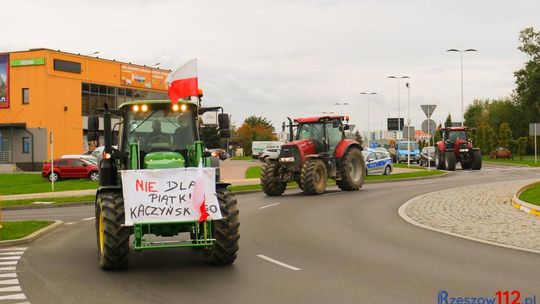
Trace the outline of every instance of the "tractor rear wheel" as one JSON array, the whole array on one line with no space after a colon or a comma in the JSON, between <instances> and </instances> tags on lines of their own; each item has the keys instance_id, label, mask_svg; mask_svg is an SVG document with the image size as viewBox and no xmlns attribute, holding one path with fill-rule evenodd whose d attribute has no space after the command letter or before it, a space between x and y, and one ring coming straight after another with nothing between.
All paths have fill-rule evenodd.
<instances>
[{"instance_id":1,"label":"tractor rear wheel","mask_svg":"<svg viewBox=\"0 0 540 304\"><path fill-rule=\"evenodd\" d=\"M324 193L326 188L327 174L326 168L324 162L319 159L308 159L304 164L302 168L301 177L301 185L302 183L304 193L310 195L316 195Z\"/></svg>"},{"instance_id":2,"label":"tractor rear wheel","mask_svg":"<svg viewBox=\"0 0 540 304\"><path fill-rule=\"evenodd\" d=\"M344 191L350 191L357 190L362 187L364 180L366 171L364 158L361 151L357 148L350 148L345 154L341 160L341 162L339 170L341 175L341 180L337 184L340 189Z\"/></svg>"},{"instance_id":3,"label":"tractor rear wheel","mask_svg":"<svg viewBox=\"0 0 540 304\"><path fill-rule=\"evenodd\" d=\"M97 197L96 212L96 228L98 251L98 259L100 267L105 270L115 270L127 266L129 247L129 231L124 225L125 218L123 197L121 193L106 192L104 193L99 193Z\"/></svg>"},{"instance_id":4,"label":"tractor rear wheel","mask_svg":"<svg viewBox=\"0 0 540 304\"><path fill-rule=\"evenodd\" d=\"M269 196L278 196L282 194L285 190L287 184L279 180L278 172L279 164L274 161L269 161L264 164L262 169L260 178L262 187L265 194Z\"/></svg>"},{"instance_id":5,"label":"tractor rear wheel","mask_svg":"<svg viewBox=\"0 0 540 304\"><path fill-rule=\"evenodd\" d=\"M215 240L212 247L207 252L207 262L214 265L225 265L233 263L237 256L237 252L239 248L238 242L240 237L239 232L239 228L240 224L238 218L239 212L237 208L237 201L232 193L228 189L218 188L216 191L223 219L214 222L213 233Z\"/></svg>"},{"instance_id":6,"label":"tractor rear wheel","mask_svg":"<svg viewBox=\"0 0 540 304\"><path fill-rule=\"evenodd\" d=\"M471 166L473 170L480 170L482 166L482 161L481 154L480 150L473 150Z\"/></svg>"},{"instance_id":7,"label":"tractor rear wheel","mask_svg":"<svg viewBox=\"0 0 540 304\"><path fill-rule=\"evenodd\" d=\"M450 153L445 153L444 163L447 171L455 171L456 162L454 153L448 152Z\"/></svg>"},{"instance_id":8,"label":"tractor rear wheel","mask_svg":"<svg viewBox=\"0 0 540 304\"><path fill-rule=\"evenodd\" d=\"M438 150L436 150L435 155L435 165L436 169L440 170L444 170L445 169L444 156L445 158L444 153L442 153Z\"/></svg>"}]
</instances>

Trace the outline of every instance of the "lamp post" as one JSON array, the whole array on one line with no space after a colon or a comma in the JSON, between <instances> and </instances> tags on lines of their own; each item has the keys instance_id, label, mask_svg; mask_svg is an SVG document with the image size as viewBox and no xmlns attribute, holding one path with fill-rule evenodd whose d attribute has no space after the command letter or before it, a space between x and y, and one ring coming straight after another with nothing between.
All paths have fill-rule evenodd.
<instances>
[{"instance_id":1,"label":"lamp post","mask_svg":"<svg viewBox=\"0 0 540 304\"><path fill-rule=\"evenodd\" d=\"M82 54L85 56L89 56L96 55L100 53L99 51L94 51L94 52L87 54Z\"/></svg>"},{"instance_id":2,"label":"lamp post","mask_svg":"<svg viewBox=\"0 0 540 304\"><path fill-rule=\"evenodd\" d=\"M343 106L348 105L350 104L346 102L342 103L337 103L337 101L334 105L340 106L341 104L341 112L344 116Z\"/></svg>"},{"instance_id":3,"label":"lamp post","mask_svg":"<svg viewBox=\"0 0 540 304\"><path fill-rule=\"evenodd\" d=\"M374 92L369 93L363 92L360 93L360 95L366 95L367 97L367 126L368 136L367 147L369 150L370 146L370 141L371 137L370 130L370 114L369 116L370 107L369 96L371 95L375 95L378 93Z\"/></svg>"},{"instance_id":4,"label":"lamp post","mask_svg":"<svg viewBox=\"0 0 540 304\"><path fill-rule=\"evenodd\" d=\"M400 114L400 79L406 79L410 78L407 76L403 76L399 77L395 76L388 76L388 78L393 79L397 79L397 85L398 91L397 89L398 96L397 94L398 108L398 134L397 138L399 139L401 131Z\"/></svg>"},{"instance_id":5,"label":"lamp post","mask_svg":"<svg viewBox=\"0 0 540 304\"><path fill-rule=\"evenodd\" d=\"M410 125L411 121L410 116L410 86L409 82L406 83L407 91L407 116L407 126L408 130L407 135L408 156L407 159L408 167L410 167L410 153L411 155L410 142L411 136L410 132L411 130Z\"/></svg>"},{"instance_id":6,"label":"lamp post","mask_svg":"<svg viewBox=\"0 0 540 304\"><path fill-rule=\"evenodd\" d=\"M463 53L466 52L475 52L478 50L472 49L461 50L453 49L448 49L447 52L458 52L460 53L461 65L461 125L463 128L464 124L464 102L463 83Z\"/></svg>"}]
</instances>

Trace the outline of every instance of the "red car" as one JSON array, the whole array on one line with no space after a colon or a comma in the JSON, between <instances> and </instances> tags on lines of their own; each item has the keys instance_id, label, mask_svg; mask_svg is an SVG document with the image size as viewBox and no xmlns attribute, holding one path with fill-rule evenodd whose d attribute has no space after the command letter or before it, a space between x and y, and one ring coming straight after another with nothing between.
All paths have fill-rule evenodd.
<instances>
[{"instance_id":1,"label":"red car","mask_svg":"<svg viewBox=\"0 0 540 304\"><path fill-rule=\"evenodd\" d=\"M490 153L490 159L499 159L499 158L503 159L508 159L513 158L511 151L508 148L504 147L499 147Z\"/></svg>"},{"instance_id":2,"label":"red car","mask_svg":"<svg viewBox=\"0 0 540 304\"><path fill-rule=\"evenodd\" d=\"M51 172L51 166L50 162L44 163L42 167L42 176L49 179L51 181L57 181L61 179L68 179L89 178L94 181L99 180L99 176L97 164L90 161L84 159L74 158L64 158L60 159L54 160L54 172Z\"/></svg>"}]
</instances>

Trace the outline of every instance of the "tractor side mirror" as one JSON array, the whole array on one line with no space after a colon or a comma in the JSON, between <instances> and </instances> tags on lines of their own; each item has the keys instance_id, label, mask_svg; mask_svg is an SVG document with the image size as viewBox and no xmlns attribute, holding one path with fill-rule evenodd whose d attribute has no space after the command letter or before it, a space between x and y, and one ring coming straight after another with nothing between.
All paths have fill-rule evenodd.
<instances>
[{"instance_id":1,"label":"tractor side mirror","mask_svg":"<svg viewBox=\"0 0 540 304\"><path fill-rule=\"evenodd\" d=\"M99 139L99 117L93 114L91 114L88 118L88 130L87 137L89 141L94 141Z\"/></svg>"},{"instance_id":2,"label":"tractor side mirror","mask_svg":"<svg viewBox=\"0 0 540 304\"><path fill-rule=\"evenodd\" d=\"M224 113L220 113L219 115L218 113L218 123L219 129L223 130L227 129L226 130L230 129L230 124L229 115Z\"/></svg>"},{"instance_id":3,"label":"tractor side mirror","mask_svg":"<svg viewBox=\"0 0 540 304\"><path fill-rule=\"evenodd\" d=\"M347 131L350 130L350 126L348 125L344 125L343 128L343 130Z\"/></svg>"}]
</instances>

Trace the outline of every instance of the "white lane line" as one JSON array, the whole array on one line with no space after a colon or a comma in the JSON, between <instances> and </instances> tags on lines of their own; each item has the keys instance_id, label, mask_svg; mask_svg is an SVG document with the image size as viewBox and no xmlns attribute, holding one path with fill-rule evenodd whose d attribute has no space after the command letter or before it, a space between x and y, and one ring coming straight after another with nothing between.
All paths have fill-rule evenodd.
<instances>
[{"instance_id":1,"label":"white lane line","mask_svg":"<svg viewBox=\"0 0 540 304\"><path fill-rule=\"evenodd\" d=\"M0 256L3 255L21 255L25 252L23 251L12 251L10 252L0 252Z\"/></svg>"},{"instance_id":2,"label":"white lane line","mask_svg":"<svg viewBox=\"0 0 540 304\"><path fill-rule=\"evenodd\" d=\"M259 254L258 257L275 264L292 270L297 271L301 270L301 269L287 264L273 259L263 255Z\"/></svg>"},{"instance_id":3,"label":"white lane line","mask_svg":"<svg viewBox=\"0 0 540 304\"><path fill-rule=\"evenodd\" d=\"M0 280L0 285L17 285L19 284L19 280L17 279L10 279L8 280Z\"/></svg>"},{"instance_id":4,"label":"white lane line","mask_svg":"<svg viewBox=\"0 0 540 304\"><path fill-rule=\"evenodd\" d=\"M0 257L0 260L18 260L22 257L20 256L10 256L6 257Z\"/></svg>"},{"instance_id":5,"label":"white lane line","mask_svg":"<svg viewBox=\"0 0 540 304\"><path fill-rule=\"evenodd\" d=\"M0 300L26 300L27 298L24 293L20 293L16 294L12 294L8 295L0 296Z\"/></svg>"},{"instance_id":6,"label":"white lane line","mask_svg":"<svg viewBox=\"0 0 540 304\"><path fill-rule=\"evenodd\" d=\"M0 265L16 265L18 261L2 261L1 260Z\"/></svg>"},{"instance_id":7,"label":"white lane line","mask_svg":"<svg viewBox=\"0 0 540 304\"><path fill-rule=\"evenodd\" d=\"M30 302L26 301L28 302L24 302L14 303L17 304L30 304Z\"/></svg>"},{"instance_id":8,"label":"white lane line","mask_svg":"<svg viewBox=\"0 0 540 304\"><path fill-rule=\"evenodd\" d=\"M96 218L94 217L88 217L90 218L81 219L84 221L94 220Z\"/></svg>"},{"instance_id":9,"label":"white lane line","mask_svg":"<svg viewBox=\"0 0 540 304\"><path fill-rule=\"evenodd\" d=\"M16 267L0 267L0 271L15 271L16 269Z\"/></svg>"},{"instance_id":10,"label":"white lane line","mask_svg":"<svg viewBox=\"0 0 540 304\"><path fill-rule=\"evenodd\" d=\"M10 287L4 287L0 288L0 292L21 292L22 290L20 286L12 286Z\"/></svg>"},{"instance_id":11,"label":"white lane line","mask_svg":"<svg viewBox=\"0 0 540 304\"><path fill-rule=\"evenodd\" d=\"M13 247L9 248L0 248L0 251L24 251L28 248L26 247Z\"/></svg>"},{"instance_id":12,"label":"white lane line","mask_svg":"<svg viewBox=\"0 0 540 304\"><path fill-rule=\"evenodd\" d=\"M65 223L65 225L71 225L77 223L75 222L69 222Z\"/></svg>"},{"instance_id":13,"label":"white lane line","mask_svg":"<svg viewBox=\"0 0 540 304\"><path fill-rule=\"evenodd\" d=\"M17 277L17 273L2 273L1 275L0 273L0 278L15 278Z\"/></svg>"},{"instance_id":14,"label":"white lane line","mask_svg":"<svg viewBox=\"0 0 540 304\"><path fill-rule=\"evenodd\" d=\"M281 204L279 203L276 203L272 204L260 207L259 209L264 209L275 206Z\"/></svg>"}]
</instances>

